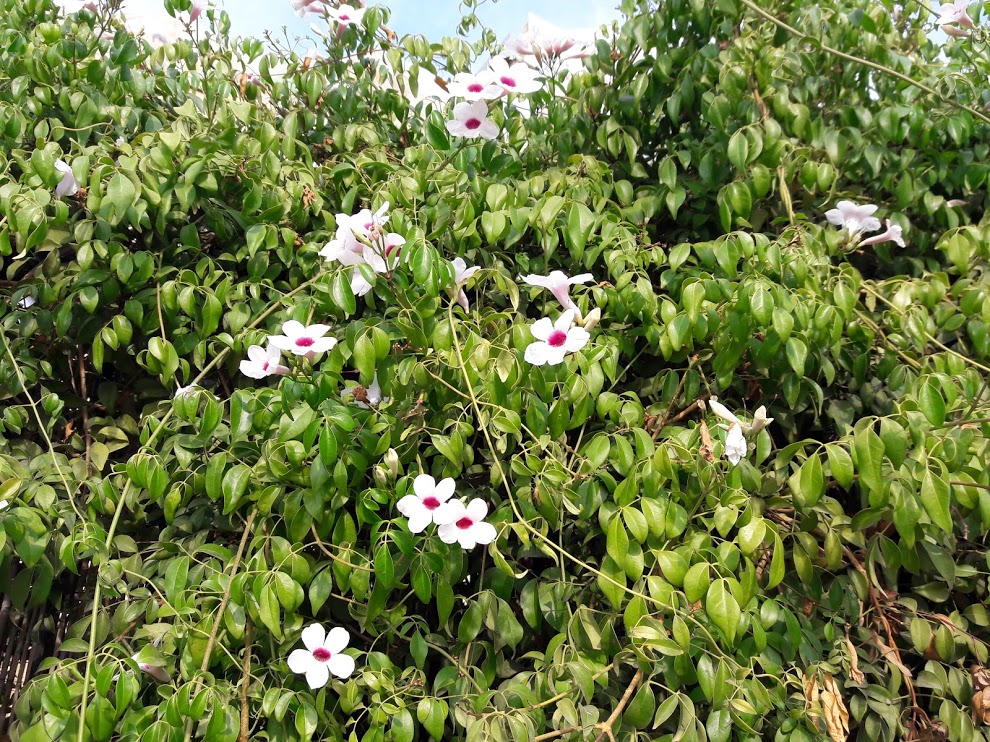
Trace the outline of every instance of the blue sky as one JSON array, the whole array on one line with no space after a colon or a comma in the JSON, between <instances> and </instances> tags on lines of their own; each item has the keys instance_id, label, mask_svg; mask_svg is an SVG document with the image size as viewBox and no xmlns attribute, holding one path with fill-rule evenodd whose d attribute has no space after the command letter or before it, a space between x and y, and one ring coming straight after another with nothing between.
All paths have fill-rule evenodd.
<instances>
[{"instance_id":1,"label":"blue sky","mask_svg":"<svg viewBox=\"0 0 990 742\"><path fill-rule=\"evenodd\" d=\"M509 34L519 32L530 11L553 23L564 28L596 27L620 16L617 10L618 0L499 0L496 4L489 0L478 9L478 15L486 25L494 29L500 39ZM452 35L461 17L458 0L385 0L381 3L392 9L391 28L400 34L414 33L423 34L434 40L444 35ZM230 13L235 35L260 35L266 28L277 32L284 26L298 35L309 34L309 20L304 21L298 18L292 10L288 0L212 0ZM160 6L160 0L128 0L127 5L133 7Z\"/></svg>"}]
</instances>

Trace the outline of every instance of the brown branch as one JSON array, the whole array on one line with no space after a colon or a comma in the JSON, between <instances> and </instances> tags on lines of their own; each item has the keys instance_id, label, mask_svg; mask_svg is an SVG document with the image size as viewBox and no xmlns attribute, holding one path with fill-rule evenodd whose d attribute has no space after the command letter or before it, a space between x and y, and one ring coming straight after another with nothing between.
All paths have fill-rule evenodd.
<instances>
[{"instance_id":1,"label":"brown branch","mask_svg":"<svg viewBox=\"0 0 990 742\"><path fill-rule=\"evenodd\" d=\"M354 564L330 552L319 536L315 528L315 524L311 523L311 532L317 544L324 554L325 554L333 560L353 569L368 572L374 571L370 568Z\"/></svg>"},{"instance_id":2,"label":"brown branch","mask_svg":"<svg viewBox=\"0 0 990 742\"><path fill-rule=\"evenodd\" d=\"M595 729L602 729L601 733L596 737L595 742L600 742L607 736L614 742L614 736L612 732L612 727L629 701L633 693L643 677L643 671L637 668L637 671L615 709L609 717L604 723L595 725Z\"/></svg>"},{"instance_id":3,"label":"brown branch","mask_svg":"<svg viewBox=\"0 0 990 742\"><path fill-rule=\"evenodd\" d=\"M82 403L83 432L85 443L85 461L88 467L91 460L91 450L92 438L90 434L89 421L89 405L87 383L84 354L81 346L78 354L78 371L80 379L80 388Z\"/></svg>"},{"instance_id":4,"label":"brown branch","mask_svg":"<svg viewBox=\"0 0 990 742\"><path fill-rule=\"evenodd\" d=\"M250 681L251 649L251 639L252 625L250 617L247 617L245 625L245 652L243 666L243 675L240 702L240 731L239 742L247 742L249 738L250 715L249 711L248 692Z\"/></svg>"},{"instance_id":5,"label":"brown branch","mask_svg":"<svg viewBox=\"0 0 990 742\"><path fill-rule=\"evenodd\" d=\"M540 735L533 738L533 742L542 742L571 733L581 731L581 727L570 727L541 735Z\"/></svg>"}]
</instances>

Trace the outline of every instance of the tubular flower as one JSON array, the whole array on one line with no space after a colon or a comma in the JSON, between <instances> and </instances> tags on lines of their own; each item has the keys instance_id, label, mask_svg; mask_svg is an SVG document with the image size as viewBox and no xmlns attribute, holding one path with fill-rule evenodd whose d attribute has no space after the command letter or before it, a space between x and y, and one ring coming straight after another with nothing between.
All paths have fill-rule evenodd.
<instances>
[{"instance_id":1,"label":"tubular flower","mask_svg":"<svg viewBox=\"0 0 990 742\"><path fill-rule=\"evenodd\" d=\"M452 522L452 503L448 502L455 492L455 481L451 478L445 478L438 483L431 475L421 474L414 479L413 486L414 494L407 495L400 499L396 506L400 513L408 518L408 526L411 533L421 533L432 523L441 526Z\"/></svg>"},{"instance_id":2,"label":"tubular flower","mask_svg":"<svg viewBox=\"0 0 990 742\"><path fill-rule=\"evenodd\" d=\"M451 96L463 98L468 101L489 100L500 98L503 93L501 86L495 84L490 80L490 76L476 75L466 72L455 74L454 78L447 86Z\"/></svg>"},{"instance_id":3,"label":"tubular flower","mask_svg":"<svg viewBox=\"0 0 990 742\"><path fill-rule=\"evenodd\" d=\"M140 661L140 653L132 655L132 660L137 664L140 669L154 679L157 683L166 683L170 681L171 677L169 672L162 666Z\"/></svg>"},{"instance_id":4,"label":"tubular flower","mask_svg":"<svg viewBox=\"0 0 990 742\"><path fill-rule=\"evenodd\" d=\"M320 624L315 623L306 627L302 632L301 638L306 648L294 650L287 659L288 665L294 673L305 674L308 685L313 690L325 686L329 681L331 674L339 678L347 678L354 672L355 662L353 658L343 653L349 642L349 634L345 629L338 627L333 628L327 633Z\"/></svg>"},{"instance_id":5,"label":"tubular flower","mask_svg":"<svg viewBox=\"0 0 990 742\"><path fill-rule=\"evenodd\" d=\"M190 23L195 22L200 16L206 8L206 3L201 0L194 0L191 6L189 19Z\"/></svg>"},{"instance_id":6,"label":"tubular flower","mask_svg":"<svg viewBox=\"0 0 990 742\"><path fill-rule=\"evenodd\" d=\"M842 229L846 229L852 238L863 232L871 232L881 229L881 224L879 220L871 215L879 208L874 204L858 205L847 200L837 202L836 207L825 212L826 220Z\"/></svg>"},{"instance_id":7,"label":"tubular flower","mask_svg":"<svg viewBox=\"0 0 990 742\"><path fill-rule=\"evenodd\" d=\"M474 274L481 269L477 266L468 267L463 259L459 257L451 261L455 272L454 281L458 291L456 299L466 313L470 310L469 302L463 286Z\"/></svg>"},{"instance_id":8,"label":"tubular flower","mask_svg":"<svg viewBox=\"0 0 990 742\"><path fill-rule=\"evenodd\" d=\"M588 273L578 275L570 278L560 270L554 270L547 276L542 276L535 274L520 277L522 281L529 285L549 289L565 310L571 310L580 318L580 313L576 305L569 296L569 286L586 283L594 280L592 274Z\"/></svg>"},{"instance_id":9,"label":"tubular flower","mask_svg":"<svg viewBox=\"0 0 990 742\"><path fill-rule=\"evenodd\" d=\"M464 102L456 104L453 110L453 119L446 122L446 127L449 133L455 136L466 137L479 137L490 140L496 138L499 133L499 126L487 118L488 112L487 104L482 99L472 103Z\"/></svg>"},{"instance_id":10,"label":"tubular flower","mask_svg":"<svg viewBox=\"0 0 990 742\"><path fill-rule=\"evenodd\" d=\"M302 18L309 14L321 14L326 6L325 0L290 0L291 5L298 16Z\"/></svg>"},{"instance_id":11,"label":"tubular flower","mask_svg":"<svg viewBox=\"0 0 990 742\"><path fill-rule=\"evenodd\" d=\"M531 325L531 331L536 340L527 347L524 356L525 360L534 365L557 365L563 362L566 355L582 349L589 341L590 335L585 329L571 326L574 318L574 311L568 310L561 315L554 324L549 318L543 318Z\"/></svg>"},{"instance_id":12,"label":"tubular flower","mask_svg":"<svg viewBox=\"0 0 990 742\"><path fill-rule=\"evenodd\" d=\"M885 219L886 230L882 233L863 240L859 244L860 247L888 242L895 242L902 248L906 246L902 236L903 231L901 227L892 223L890 219Z\"/></svg>"},{"instance_id":13,"label":"tubular flower","mask_svg":"<svg viewBox=\"0 0 990 742\"><path fill-rule=\"evenodd\" d=\"M724 405L718 401L717 397L713 396L709 398L707 404L714 414L725 421L730 423L730 432L732 427L738 426L746 436L751 436L757 434L775 419L766 417L766 406L761 406L755 411L753 421L750 425L741 420Z\"/></svg>"},{"instance_id":14,"label":"tubular flower","mask_svg":"<svg viewBox=\"0 0 990 742\"><path fill-rule=\"evenodd\" d=\"M248 359L242 360L239 365L240 372L251 378L260 379L272 375L281 375L289 373L289 368L280 364L280 351L276 348L271 346L264 348L258 345L252 345L247 350Z\"/></svg>"},{"instance_id":15,"label":"tubular flower","mask_svg":"<svg viewBox=\"0 0 990 742\"><path fill-rule=\"evenodd\" d=\"M312 358L316 355L328 352L333 349L337 342L335 338L324 337L329 330L329 326L320 324L305 326L293 319L282 324L282 335L275 335L270 338L270 344L280 350L290 352L295 355Z\"/></svg>"},{"instance_id":16,"label":"tubular flower","mask_svg":"<svg viewBox=\"0 0 990 742\"><path fill-rule=\"evenodd\" d=\"M500 87L505 94L519 93L526 94L539 91L543 86L537 79L538 73L526 64L520 62L510 65L503 57L495 57L489 62L490 68L482 73L481 77Z\"/></svg>"},{"instance_id":17,"label":"tubular flower","mask_svg":"<svg viewBox=\"0 0 990 742\"><path fill-rule=\"evenodd\" d=\"M708 401L708 405L714 414L729 423L741 425L743 424L728 408L718 401L717 396L711 396Z\"/></svg>"},{"instance_id":18,"label":"tubular flower","mask_svg":"<svg viewBox=\"0 0 990 742\"><path fill-rule=\"evenodd\" d=\"M449 522L439 525L438 534L443 543L451 544L457 541L464 550L472 549L478 544L489 544L496 538L497 532L494 526L483 521L488 512L488 506L483 500L476 498L466 505L462 502L456 500L448 503L448 508L444 514L444 518L449 518Z\"/></svg>"},{"instance_id":19,"label":"tubular flower","mask_svg":"<svg viewBox=\"0 0 990 742\"><path fill-rule=\"evenodd\" d=\"M970 29L974 27L974 22L968 13L969 0L953 0L952 2L942 3L939 8L939 17L936 22L946 34L958 37L966 36L967 32L962 29Z\"/></svg>"},{"instance_id":20,"label":"tubular flower","mask_svg":"<svg viewBox=\"0 0 990 742\"><path fill-rule=\"evenodd\" d=\"M766 416L767 411L765 406L761 405L755 412L753 422L748 427L746 431L748 435L754 435L758 433L775 420Z\"/></svg>"},{"instance_id":21,"label":"tubular flower","mask_svg":"<svg viewBox=\"0 0 990 742\"><path fill-rule=\"evenodd\" d=\"M79 183L76 179L70 166L59 158L55 163L55 168L63 175L55 191L57 197L73 196L78 192L80 187Z\"/></svg>"},{"instance_id":22,"label":"tubular flower","mask_svg":"<svg viewBox=\"0 0 990 742\"><path fill-rule=\"evenodd\" d=\"M349 5L343 4L335 8L328 8L326 12L329 19L338 24L340 31L351 25L359 25L362 21L364 15L366 11L364 8L356 8Z\"/></svg>"},{"instance_id":23,"label":"tubular flower","mask_svg":"<svg viewBox=\"0 0 990 742\"><path fill-rule=\"evenodd\" d=\"M734 423L730 427L726 436L725 443L725 456L733 466L737 465L746 455L748 451L748 446L740 424Z\"/></svg>"}]
</instances>

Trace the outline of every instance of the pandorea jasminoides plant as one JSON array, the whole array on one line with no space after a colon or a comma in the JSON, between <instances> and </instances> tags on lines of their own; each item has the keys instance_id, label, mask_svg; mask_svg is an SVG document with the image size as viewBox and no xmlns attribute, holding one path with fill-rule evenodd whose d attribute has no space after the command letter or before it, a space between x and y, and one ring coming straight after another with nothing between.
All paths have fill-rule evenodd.
<instances>
[{"instance_id":1,"label":"pandorea jasminoides plant","mask_svg":"<svg viewBox=\"0 0 990 742\"><path fill-rule=\"evenodd\" d=\"M281 356L279 350L275 347L270 346L266 348L258 345L251 345L247 352L248 358L240 362L239 366L240 372L251 378L260 379L272 375L281 375L289 373L289 368L280 363Z\"/></svg>"},{"instance_id":2,"label":"pandorea jasminoides plant","mask_svg":"<svg viewBox=\"0 0 990 742\"><path fill-rule=\"evenodd\" d=\"M594 280L593 275L589 273L580 274L570 278L562 271L554 270L547 276L532 274L520 277L523 282L529 285L549 289L565 310L571 310L580 318L580 311L569 295L569 289L570 285L584 284Z\"/></svg>"},{"instance_id":3,"label":"pandorea jasminoides plant","mask_svg":"<svg viewBox=\"0 0 990 742\"><path fill-rule=\"evenodd\" d=\"M488 108L484 100L479 100L472 103L461 102L455 105L453 111L453 119L446 122L446 128L451 135L462 137L479 137L490 140L496 138L499 133L499 126L487 118Z\"/></svg>"},{"instance_id":4,"label":"pandorea jasminoides plant","mask_svg":"<svg viewBox=\"0 0 990 742\"><path fill-rule=\"evenodd\" d=\"M589 342L590 334L582 327L572 327L574 316L573 310L567 310L554 322L545 317L531 325L531 331L536 340L527 346L524 356L525 360L534 365L557 365L563 362L566 355L582 349Z\"/></svg>"},{"instance_id":5,"label":"pandorea jasminoides plant","mask_svg":"<svg viewBox=\"0 0 990 742\"><path fill-rule=\"evenodd\" d=\"M878 244L886 242L894 242L902 248L907 246L902 236L903 231L901 227L892 223L890 219L885 219L886 230L882 233L863 240L859 244L860 247Z\"/></svg>"},{"instance_id":6,"label":"pandorea jasminoides plant","mask_svg":"<svg viewBox=\"0 0 990 742\"><path fill-rule=\"evenodd\" d=\"M539 74L526 64L519 62L510 65L503 57L496 57L491 60L489 69L482 72L480 77L498 86L507 94L517 93L524 94L536 92L542 89L543 85L537 78Z\"/></svg>"},{"instance_id":7,"label":"pandorea jasminoides plant","mask_svg":"<svg viewBox=\"0 0 990 742\"><path fill-rule=\"evenodd\" d=\"M55 168L63 175L55 191L56 197L74 196L79 190L80 186L74 175L70 166L59 158L55 163Z\"/></svg>"},{"instance_id":8,"label":"pandorea jasminoides plant","mask_svg":"<svg viewBox=\"0 0 990 742\"><path fill-rule=\"evenodd\" d=\"M400 513L407 517L410 533L421 533L432 523L441 526L451 522L453 510L449 501L455 490L455 481L451 478L445 478L438 483L431 475L419 474L413 482L414 494L409 494L400 499L396 506Z\"/></svg>"},{"instance_id":9,"label":"pandorea jasminoides plant","mask_svg":"<svg viewBox=\"0 0 990 742\"><path fill-rule=\"evenodd\" d=\"M451 261L455 273L454 278L455 286L457 290L456 300L466 312L470 311L470 307L468 299L464 289L464 284L481 268L477 266L468 267L463 259L459 257Z\"/></svg>"},{"instance_id":10,"label":"pandorea jasminoides plant","mask_svg":"<svg viewBox=\"0 0 990 742\"><path fill-rule=\"evenodd\" d=\"M493 83L489 76L472 74L467 72L463 72L455 75L453 80L447 84L448 91L451 96L463 98L470 102L481 100L492 100L501 97L503 93L502 87Z\"/></svg>"},{"instance_id":11,"label":"pandorea jasminoides plant","mask_svg":"<svg viewBox=\"0 0 990 742\"><path fill-rule=\"evenodd\" d=\"M353 658L343 653L349 642L349 634L345 629L338 627L333 628L327 633L320 624L312 624L303 629L301 637L306 649L296 649L289 656L287 661L290 668L294 673L305 675L309 687L314 690L326 686L331 674L344 680L354 672L355 662Z\"/></svg>"},{"instance_id":12,"label":"pandorea jasminoides plant","mask_svg":"<svg viewBox=\"0 0 990 742\"><path fill-rule=\"evenodd\" d=\"M366 10L363 8L357 8L346 4L342 4L335 8L327 8L326 13L330 21L337 23L340 31L352 25L360 25Z\"/></svg>"},{"instance_id":13,"label":"pandorea jasminoides plant","mask_svg":"<svg viewBox=\"0 0 990 742\"><path fill-rule=\"evenodd\" d=\"M488 505L479 498L475 498L466 505L457 499L448 503L442 518L450 520L438 527L438 535L444 543L451 544L456 542L465 550L473 549L477 544L490 544L498 534L495 527L483 521L488 512Z\"/></svg>"},{"instance_id":14,"label":"pandorea jasminoides plant","mask_svg":"<svg viewBox=\"0 0 990 742\"><path fill-rule=\"evenodd\" d=\"M330 351L335 347L337 340L331 337L324 337L331 328L326 325L318 324L306 326L295 320L289 320L282 325L282 335L277 335L270 337L269 341L271 345L278 349L311 359L317 355Z\"/></svg>"},{"instance_id":15,"label":"pandorea jasminoides plant","mask_svg":"<svg viewBox=\"0 0 990 742\"><path fill-rule=\"evenodd\" d=\"M742 432L748 436L756 435L768 425L773 422L774 418L768 418L766 414L766 407L761 405L754 413L753 422L749 424L745 423L720 402L716 396L711 396L708 401L708 406L716 416L728 422L734 426L739 426Z\"/></svg>"},{"instance_id":16,"label":"pandorea jasminoides plant","mask_svg":"<svg viewBox=\"0 0 990 742\"><path fill-rule=\"evenodd\" d=\"M847 231L850 237L854 238L863 232L872 232L881 229L881 223L876 217L872 216L878 207L872 204L858 205L848 200L838 201L835 208L826 211L825 215L827 220L832 224Z\"/></svg>"}]
</instances>

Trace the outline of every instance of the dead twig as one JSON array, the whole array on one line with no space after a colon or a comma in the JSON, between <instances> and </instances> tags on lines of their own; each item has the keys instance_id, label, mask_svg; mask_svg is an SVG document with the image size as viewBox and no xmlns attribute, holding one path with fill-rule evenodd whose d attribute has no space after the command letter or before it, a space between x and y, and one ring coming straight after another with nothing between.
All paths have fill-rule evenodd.
<instances>
[{"instance_id":1,"label":"dead twig","mask_svg":"<svg viewBox=\"0 0 990 742\"><path fill-rule=\"evenodd\" d=\"M633 693L643 677L643 671L638 668L636 673L633 677L626 690L615 709L606 721L603 723L595 725L594 729L602 729L601 733L596 737L595 742L600 742L607 736L612 742L616 742L612 731L612 727L631 698Z\"/></svg>"}]
</instances>

